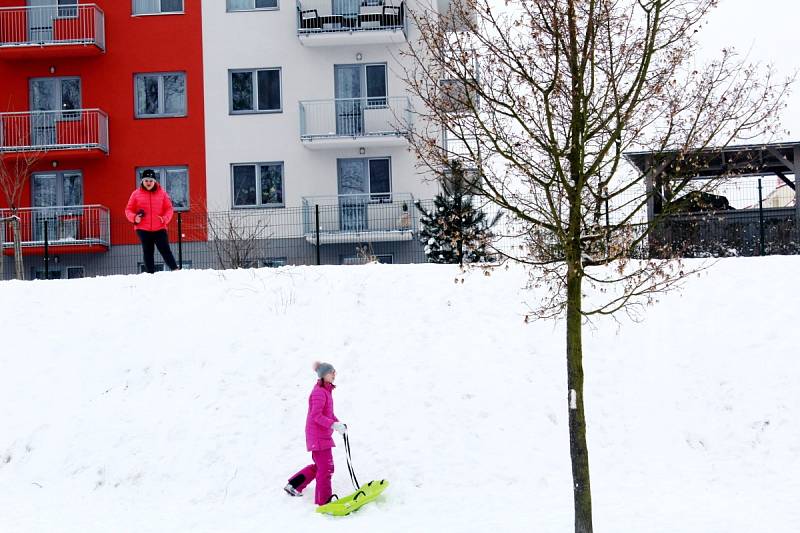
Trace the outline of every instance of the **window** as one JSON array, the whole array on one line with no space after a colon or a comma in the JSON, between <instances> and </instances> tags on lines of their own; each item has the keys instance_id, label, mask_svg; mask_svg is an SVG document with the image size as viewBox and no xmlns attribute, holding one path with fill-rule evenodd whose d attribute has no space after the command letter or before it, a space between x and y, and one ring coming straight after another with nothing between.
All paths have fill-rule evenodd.
<instances>
[{"instance_id":1,"label":"window","mask_svg":"<svg viewBox=\"0 0 800 533\"><path fill-rule=\"evenodd\" d=\"M47 277L45 277L45 271L43 267L32 267L32 275L33 279L37 280L41 280L50 279L48 280L62 279L62 271L58 268L49 267L48 270Z\"/></svg>"},{"instance_id":2,"label":"window","mask_svg":"<svg viewBox=\"0 0 800 533\"><path fill-rule=\"evenodd\" d=\"M287 265L287 257L280 257L278 258L268 258L260 260L260 265L263 267L272 268L276 268L283 267Z\"/></svg>"},{"instance_id":3,"label":"window","mask_svg":"<svg viewBox=\"0 0 800 533\"><path fill-rule=\"evenodd\" d=\"M241 268L277 268L281 267L286 266L287 260L284 256L279 258L270 258L247 260L242 261Z\"/></svg>"},{"instance_id":4,"label":"window","mask_svg":"<svg viewBox=\"0 0 800 533\"><path fill-rule=\"evenodd\" d=\"M51 77L49 78L34 78L29 81L30 103L32 111L62 112L58 114L54 113L38 114L32 120L33 131L35 139L48 138L55 142L55 121L80 120L81 98L81 83L80 78L64 77Z\"/></svg>"},{"instance_id":5,"label":"window","mask_svg":"<svg viewBox=\"0 0 800 533\"><path fill-rule=\"evenodd\" d=\"M33 174L31 178L32 207L48 207L79 206L83 204L82 173L73 171L64 171L62 172L46 172Z\"/></svg>"},{"instance_id":6,"label":"window","mask_svg":"<svg viewBox=\"0 0 800 533\"><path fill-rule=\"evenodd\" d=\"M368 161L369 165L369 176L370 192L372 200L385 201L390 201L391 184L390 169L390 161L387 157L380 159L371 159Z\"/></svg>"},{"instance_id":7,"label":"window","mask_svg":"<svg viewBox=\"0 0 800 533\"><path fill-rule=\"evenodd\" d=\"M83 266L75 266L67 267L63 269L59 267L51 265L48 269L47 279L53 280L54 279L64 279L64 270L66 273L66 279L77 279L85 277L85 271ZM38 280L45 280L45 271L43 267L32 267L32 278Z\"/></svg>"},{"instance_id":8,"label":"window","mask_svg":"<svg viewBox=\"0 0 800 533\"><path fill-rule=\"evenodd\" d=\"M365 253L359 255L345 256L340 256L340 263L343 265L363 265L375 261L380 264L393 264L393 255L389 254L371 254L367 245L364 246Z\"/></svg>"},{"instance_id":9,"label":"window","mask_svg":"<svg viewBox=\"0 0 800 533\"><path fill-rule=\"evenodd\" d=\"M462 113L470 110L470 106L477 106L477 99L473 91L462 80L454 79L443 79L438 83L441 91L439 107L447 112L454 113Z\"/></svg>"},{"instance_id":10,"label":"window","mask_svg":"<svg viewBox=\"0 0 800 533\"><path fill-rule=\"evenodd\" d=\"M133 0L133 15L139 15L162 14L179 13L183 13L184 9L183 0Z\"/></svg>"},{"instance_id":11,"label":"window","mask_svg":"<svg viewBox=\"0 0 800 533\"><path fill-rule=\"evenodd\" d=\"M154 268L155 272L159 272L163 271L166 272L170 271L168 267L164 263L160 262L154 262ZM183 260L178 266L183 270L192 269L192 260ZM146 265L142 262L137 262L137 266L139 273L146 273Z\"/></svg>"},{"instance_id":12,"label":"window","mask_svg":"<svg viewBox=\"0 0 800 533\"><path fill-rule=\"evenodd\" d=\"M227 11L231 12L236 11L267 10L274 9L278 9L278 0L227 0Z\"/></svg>"},{"instance_id":13,"label":"window","mask_svg":"<svg viewBox=\"0 0 800 533\"><path fill-rule=\"evenodd\" d=\"M190 206L189 195L189 186L188 167L182 166L156 167L150 166L144 166L136 168L136 181L137 187L140 182L142 172L147 169L155 170L157 182L164 187L172 202L175 211L188 211Z\"/></svg>"},{"instance_id":14,"label":"window","mask_svg":"<svg viewBox=\"0 0 800 533\"><path fill-rule=\"evenodd\" d=\"M58 0L57 4L58 6L58 18L77 18L78 14L78 7L77 9L78 0Z\"/></svg>"},{"instance_id":15,"label":"window","mask_svg":"<svg viewBox=\"0 0 800 533\"><path fill-rule=\"evenodd\" d=\"M367 100L366 105L370 107L385 107L387 103L387 64L357 64L353 65L334 65L334 91L336 99L362 99L366 96Z\"/></svg>"},{"instance_id":16,"label":"window","mask_svg":"<svg viewBox=\"0 0 800 533\"><path fill-rule=\"evenodd\" d=\"M230 102L230 112L235 114L240 113L278 112L282 110L281 102L281 68L271 68L269 69L247 70L232 70L229 74Z\"/></svg>"},{"instance_id":17,"label":"window","mask_svg":"<svg viewBox=\"0 0 800 533\"><path fill-rule=\"evenodd\" d=\"M391 162L390 158L349 158L337 160L339 191L340 195L368 196L369 200L373 202L391 202Z\"/></svg>"},{"instance_id":18,"label":"window","mask_svg":"<svg viewBox=\"0 0 800 533\"><path fill-rule=\"evenodd\" d=\"M378 65L365 65L365 71L367 98L367 103L369 107L385 107L387 94L387 80L386 65L382 64Z\"/></svg>"},{"instance_id":19,"label":"window","mask_svg":"<svg viewBox=\"0 0 800 533\"><path fill-rule=\"evenodd\" d=\"M186 86L185 73L179 72L175 73L141 74L135 75L136 118L159 117L177 117L186 115Z\"/></svg>"},{"instance_id":20,"label":"window","mask_svg":"<svg viewBox=\"0 0 800 533\"><path fill-rule=\"evenodd\" d=\"M283 162L270 163L232 164L232 187L233 207L284 207L283 170Z\"/></svg>"},{"instance_id":21,"label":"window","mask_svg":"<svg viewBox=\"0 0 800 533\"><path fill-rule=\"evenodd\" d=\"M80 266L66 268L67 274L67 279L79 279L85 277L85 271L84 267Z\"/></svg>"}]
</instances>

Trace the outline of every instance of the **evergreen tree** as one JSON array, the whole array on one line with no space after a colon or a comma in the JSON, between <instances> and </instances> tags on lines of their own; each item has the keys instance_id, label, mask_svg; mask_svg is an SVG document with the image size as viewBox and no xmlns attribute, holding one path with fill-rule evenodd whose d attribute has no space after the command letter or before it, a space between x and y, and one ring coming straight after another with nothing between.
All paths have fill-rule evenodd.
<instances>
[{"instance_id":1,"label":"evergreen tree","mask_svg":"<svg viewBox=\"0 0 800 533\"><path fill-rule=\"evenodd\" d=\"M486 213L475 207L468 178L459 161L452 161L448 170L439 177L443 189L434 199L433 210L429 211L417 200L416 204L422 214L421 219L420 240L425 246L425 252L429 262L444 264L460 264L490 261L492 259L486 248L487 244L492 236L491 228L496 222L499 216L491 222L487 221Z\"/></svg>"}]
</instances>

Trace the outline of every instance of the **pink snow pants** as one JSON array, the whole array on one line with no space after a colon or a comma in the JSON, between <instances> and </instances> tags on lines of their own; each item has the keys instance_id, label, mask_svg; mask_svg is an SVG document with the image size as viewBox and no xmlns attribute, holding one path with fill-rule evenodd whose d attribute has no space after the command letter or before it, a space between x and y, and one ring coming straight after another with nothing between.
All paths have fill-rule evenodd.
<instances>
[{"instance_id":1,"label":"pink snow pants","mask_svg":"<svg viewBox=\"0 0 800 533\"><path fill-rule=\"evenodd\" d=\"M315 504L320 505L326 504L331 497L332 493L331 481L334 470L334 464L331 448L323 450L315 451L311 452L314 463L307 466L289 479L289 483L293 485L301 493L312 480L316 480L315 493Z\"/></svg>"}]
</instances>

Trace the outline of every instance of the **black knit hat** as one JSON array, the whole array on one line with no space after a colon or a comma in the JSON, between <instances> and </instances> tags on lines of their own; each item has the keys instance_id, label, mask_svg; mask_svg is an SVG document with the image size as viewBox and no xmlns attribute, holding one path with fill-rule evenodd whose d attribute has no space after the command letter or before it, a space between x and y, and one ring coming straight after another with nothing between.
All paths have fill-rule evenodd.
<instances>
[{"instance_id":1,"label":"black knit hat","mask_svg":"<svg viewBox=\"0 0 800 533\"><path fill-rule=\"evenodd\" d=\"M146 169L142 172L141 177L142 180L149 178L152 179L156 179L156 175L153 169Z\"/></svg>"}]
</instances>

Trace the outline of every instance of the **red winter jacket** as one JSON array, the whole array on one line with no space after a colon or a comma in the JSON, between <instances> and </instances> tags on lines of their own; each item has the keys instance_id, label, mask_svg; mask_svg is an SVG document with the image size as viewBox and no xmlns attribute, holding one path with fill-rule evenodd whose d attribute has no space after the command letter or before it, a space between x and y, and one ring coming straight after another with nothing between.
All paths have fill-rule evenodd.
<instances>
[{"instance_id":1,"label":"red winter jacket","mask_svg":"<svg viewBox=\"0 0 800 533\"><path fill-rule=\"evenodd\" d=\"M137 188L131 195L125 210L126 217L130 222L134 224L134 229L154 232L166 229L174 214L172 202L164 189L157 182L151 192L141 187ZM137 224L134 223L136 216L140 211L144 212L141 222Z\"/></svg>"}]
</instances>

